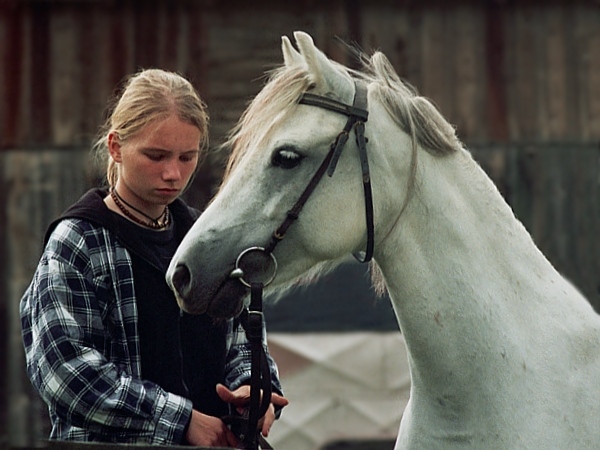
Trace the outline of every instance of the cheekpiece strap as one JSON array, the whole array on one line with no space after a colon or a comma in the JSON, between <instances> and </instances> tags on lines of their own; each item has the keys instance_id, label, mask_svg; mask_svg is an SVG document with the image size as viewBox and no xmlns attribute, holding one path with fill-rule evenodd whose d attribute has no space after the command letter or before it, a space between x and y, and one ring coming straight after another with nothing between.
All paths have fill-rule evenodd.
<instances>
[{"instance_id":1,"label":"cheekpiece strap","mask_svg":"<svg viewBox=\"0 0 600 450\"><path fill-rule=\"evenodd\" d=\"M374 248L374 229L373 204L369 165L366 147L366 139L364 135L364 124L368 119L368 89L365 83L355 80L355 92L353 102L351 106L330 98L310 93L304 93L298 103L319 107L349 116L345 126L332 145L326 159L330 159L327 169L327 175L332 177L350 132L354 128L361 166L366 211L367 245L366 251L354 255L359 262L367 262L372 259ZM321 176L320 174L309 184L311 193ZM310 194L306 192L299 204L302 206ZM285 222L286 230L290 221ZM319 171L323 170L323 163Z\"/></svg>"}]
</instances>

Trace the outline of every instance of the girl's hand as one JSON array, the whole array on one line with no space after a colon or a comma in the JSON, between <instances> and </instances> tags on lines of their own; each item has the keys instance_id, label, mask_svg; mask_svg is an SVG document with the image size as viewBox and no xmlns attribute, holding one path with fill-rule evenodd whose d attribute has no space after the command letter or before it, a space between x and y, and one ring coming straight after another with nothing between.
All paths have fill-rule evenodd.
<instances>
[{"instance_id":1,"label":"girl's hand","mask_svg":"<svg viewBox=\"0 0 600 450\"><path fill-rule=\"evenodd\" d=\"M219 383L216 388L217 392L220 398L227 403L234 405L239 413L243 414L245 408L248 404L250 400L250 386L246 385L241 386L233 392L225 386ZM271 404L263 417L259 421L258 426L263 436L267 437L271 427L275 419L275 406L283 407L289 404L288 399L278 394L273 392L271 396Z\"/></svg>"}]
</instances>

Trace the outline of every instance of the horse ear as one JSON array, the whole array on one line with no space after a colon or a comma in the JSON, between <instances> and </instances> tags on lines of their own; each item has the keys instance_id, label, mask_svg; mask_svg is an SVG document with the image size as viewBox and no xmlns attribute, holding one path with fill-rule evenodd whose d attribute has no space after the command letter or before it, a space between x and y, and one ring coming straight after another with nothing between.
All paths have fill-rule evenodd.
<instances>
[{"instance_id":1,"label":"horse ear","mask_svg":"<svg viewBox=\"0 0 600 450\"><path fill-rule=\"evenodd\" d=\"M305 64L304 58L302 56L293 46L290 40L286 36L282 36L282 50L284 61L285 66L290 67L297 65Z\"/></svg>"},{"instance_id":2,"label":"horse ear","mask_svg":"<svg viewBox=\"0 0 600 450\"><path fill-rule=\"evenodd\" d=\"M353 90L354 90L352 81L349 76L338 69L332 61L330 61L326 55L316 47L311 36L304 32L296 31L294 35L297 45L310 73L314 78L316 89L324 93L336 93L341 101L352 103Z\"/></svg>"},{"instance_id":3,"label":"horse ear","mask_svg":"<svg viewBox=\"0 0 600 450\"><path fill-rule=\"evenodd\" d=\"M294 35L297 45L308 67L310 73L314 76L316 84L319 86L326 81L325 73L329 70L331 63L327 57L316 47L311 36L304 32L296 31Z\"/></svg>"}]
</instances>

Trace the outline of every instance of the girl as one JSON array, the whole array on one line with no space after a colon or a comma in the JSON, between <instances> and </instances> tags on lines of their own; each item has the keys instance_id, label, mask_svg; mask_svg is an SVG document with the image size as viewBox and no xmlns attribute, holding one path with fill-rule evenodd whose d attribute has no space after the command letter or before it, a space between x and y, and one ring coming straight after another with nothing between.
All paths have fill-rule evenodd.
<instances>
[{"instance_id":1,"label":"girl","mask_svg":"<svg viewBox=\"0 0 600 450\"><path fill-rule=\"evenodd\" d=\"M178 198L190 182L208 138L208 119L203 102L191 84L179 74L154 69L141 71L130 78L109 116L95 147L108 158L107 175L108 189L92 189L48 227L45 248L32 281L21 302L21 316L28 374L33 384L48 405L52 427L50 439L125 443L188 444L199 446L237 446L238 440L219 417L228 414L230 405L240 408L248 402L250 370L249 349L243 330L234 322L215 322L205 315L193 316L181 312L165 280L165 272L176 248L199 214ZM271 405L260 426L265 436L275 418L275 408L286 406L274 362L269 356L274 392Z\"/></svg>"}]
</instances>

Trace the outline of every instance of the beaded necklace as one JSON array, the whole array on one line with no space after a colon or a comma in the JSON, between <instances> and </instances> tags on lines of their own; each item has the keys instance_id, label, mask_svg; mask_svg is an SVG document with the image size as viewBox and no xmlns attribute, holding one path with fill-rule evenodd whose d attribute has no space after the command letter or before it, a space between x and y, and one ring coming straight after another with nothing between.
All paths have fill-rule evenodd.
<instances>
[{"instance_id":1,"label":"beaded necklace","mask_svg":"<svg viewBox=\"0 0 600 450\"><path fill-rule=\"evenodd\" d=\"M113 187L110 192L111 197L116 205L125 216L140 225L156 230L161 230L167 228L171 222L170 213L167 205L164 210L157 218L153 218L124 200ZM141 220L133 214L125 206L125 205L148 219L148 221Z\"/></svg>"}]
</instances>

